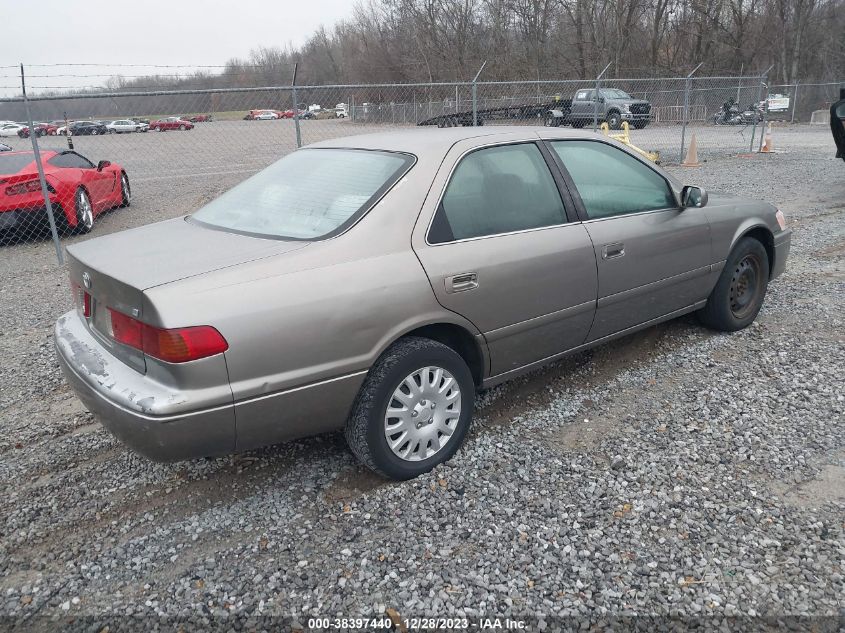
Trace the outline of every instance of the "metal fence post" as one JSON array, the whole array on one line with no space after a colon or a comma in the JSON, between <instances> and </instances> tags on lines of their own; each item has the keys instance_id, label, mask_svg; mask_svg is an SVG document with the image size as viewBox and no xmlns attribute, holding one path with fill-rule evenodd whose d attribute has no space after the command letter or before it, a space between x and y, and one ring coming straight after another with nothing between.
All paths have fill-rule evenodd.
<instances>
[{"instance_id":1,"label":"metal fence post","mask_svg":"<svg viewBox=\"0 0 845 633\"><path fill-rule=\"evenodd\" d=\"M794 123L795 117L795 112L797 105L799 88L800 86L800 80L797 80L795 87L794 95L793 100L791 118L791 123Z\"/></svg>"},{"instance_id":2,"label":"metal fence post","mask_svg":"<svg viewBox=\"0 0 845 633\"><path fill-rule=\"evenodd\" d=\"M613 62L609 62L597 77L596 79L594 99L593 128L593 132L596 132L598 128L598 107L600 95L601 79L612 63Z\"/></svg>"},{"instance_id":3,"label":"metal fence post","mask_svg":"<svg viewBox=\"0 0 845 633\"><path fill-rule=\"evenodd\" d=\"M760 76L760 80L758 88L757 99L754 105L756 109L762 98L762 91L767 79L768 72L773 68L773 64ZM755 139L757 123L757 118L755 114L752 124L752 135L749 148L749 152L753 152L753 148Z\"/></svg>"},{"instance_id":4,"label":"metal fence post","mask_svg":"<svg viewBox=\"0 0 845 633\"><path fill-rule=\"evenodd\" d=\"M694 73L703 65L703 62L697 66L687 75L685 83L684 102L684 106L682 122L681 147L680 148L679 162L683 162L684 158L685 142L685 134L689 119L690 95L693 78Z\"/></svg>"},{"instance_id":5,"label":"metal fence post","mask_svg":"<svg viewBox=\"0 0 845 633\"><path fill-rule=\"evenodd\" d=\"M42 163L37 139L38 135L35 129L26 92L24 68L22 62L20 66L21 72L21 80L22 92L29 131L29 135L33 149L41 190L45 205L52 237L54 244L59 265L64 265L63 255L52 206L50 199Z\"/></svg>"},{"instance_id":6,"label":"metal fence post","mask_svg":"<svg viewBox=\"0 0 845 633\"><path fill-rule=\"evenodd\" d=\"M291 84L292 88L293 112L293 116L295 125L296 141L296 147L299 148L302 146L300 125L299 118L299 111L297 99L296 84L298 62L294 62L294 66L293 75Z\"/></svg>"},{"instance_id":7,"label":"metal fence post","mask_svg":"<svg viewBox=\"0 0 845 633\"><path fill-rule=\"evenodd\" d=\"M477 73L474 78L472 82L472 126L478 126L477 109L477 80L486 65L487 61L485 60Z\"/></svg>"}]
</instances>

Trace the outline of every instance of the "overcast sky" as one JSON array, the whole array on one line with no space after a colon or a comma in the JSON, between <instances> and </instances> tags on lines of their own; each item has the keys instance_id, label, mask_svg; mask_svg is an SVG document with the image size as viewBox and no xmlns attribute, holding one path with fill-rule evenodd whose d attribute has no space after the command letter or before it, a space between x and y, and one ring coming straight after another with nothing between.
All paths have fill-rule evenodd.
<instances>
[{"instance_id":1,"label":"overcast sky","mask_svg":"<svg viewBox=\"0 0 845 633\"><path fill-rule=\"evenodd\" d=\"M299 46L320 24L330 28L338 21L352 15L354 0L275 0L271 2L199 0L145 0L139 3L119 3L112 0L3 0L2 5L5 25L0 48L0 65L77 63L187 65L221 65L233 57L244 57L260 46ZM155 68L32 67L27 69L28 83L37 92L36 86L80 86L103 83L107 77L76 77L46 78L33 75L152 74ZM1 86L19 85L18 69L3 68ZM193 70L189 67L184 69L159 69L161 73ZM19 93L9 88L0 88L4 96ZM30 18L36 19L32 29L27 28Z\"/></svg>"}]
</instances>

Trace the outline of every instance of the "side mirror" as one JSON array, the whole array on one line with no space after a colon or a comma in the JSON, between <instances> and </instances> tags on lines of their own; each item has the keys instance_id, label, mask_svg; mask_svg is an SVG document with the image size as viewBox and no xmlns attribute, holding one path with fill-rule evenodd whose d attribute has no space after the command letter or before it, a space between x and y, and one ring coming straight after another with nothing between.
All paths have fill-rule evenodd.
<instances>
[{"instance_id":1,"label":"side mirror","mask_svg":"<svg viewBox=\"0 0 845 633\"><path fill-rule=\"evenodd\" d=\"M706 206L708 199L707 191L700 187L692 185L685 185L681 192L681 202L682 208L700 208Z\"/></svg>"},{"instance_id":2,"label":"side mirror","mask_svg":"<svg viewBox=\"0 0 845 633\"><path fill-rule=\"evenodd\" d=\"M97 167L97 171L99 172L103 170L105 168L110 166L111 162L107 160L102 160L98 162Z\"/></svg>"}]
</instances>

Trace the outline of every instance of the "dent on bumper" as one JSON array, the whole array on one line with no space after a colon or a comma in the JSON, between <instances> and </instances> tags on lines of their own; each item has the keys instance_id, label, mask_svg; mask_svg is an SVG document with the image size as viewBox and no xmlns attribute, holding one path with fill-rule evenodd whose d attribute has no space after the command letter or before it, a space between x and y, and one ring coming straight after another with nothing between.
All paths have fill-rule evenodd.
<instances>
[{"instance_id":1,"label":"dent on bumper","mask_svg":"<svg viewBox=\"0 0 845 633\"><path fill-rule=\"evenodd\" d=\"M773 244L774 248L774 264L770 274L771 279L778 277L784 272L791 247L791 237L792 231L787 229L774 236Z\"/></svg>"},{"instance_id":2,"label":"dent on bumper","mask_svg":"<svg viewBox=\"0 0 845 633\"><path fill-rule=\"evenodd\" d=\"M232 452L235 447L235 421L233 404L205 407L199 402L192 403L192 408L187 408L183 393L154 382L109 354L83 325L76 313L72 311L59 318L55 328L55 343L60 366L69 384L88 410L95 414L106 428L132 449L156 461L169 461Z\"/></svg>"}]
</instances>

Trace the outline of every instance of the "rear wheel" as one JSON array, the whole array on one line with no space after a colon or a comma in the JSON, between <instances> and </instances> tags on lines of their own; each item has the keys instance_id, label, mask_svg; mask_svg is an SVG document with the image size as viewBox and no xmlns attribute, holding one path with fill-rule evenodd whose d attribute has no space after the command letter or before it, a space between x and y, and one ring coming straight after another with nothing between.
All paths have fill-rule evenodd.
<instances>
[{"instance_id":1,"label":"rear wheel","mask_svg":"<svg viewBox=\"0 0 845 633\"><path fill-rule=\"evenodd\" d=\"M160 126L159 126L155 128L158 132L163 132L165 131L164 127Z\"/></svg>"},{"instance_id":2,"label":"rear wheel","mask_svg":"<svg viewBox=\"0 0 845 633\"><path fill-rule=\"evenodd\" d=\"M370 469L393 479L410 479L428 471L452 457L462 443L470 426L475 391L472 376L465 362L454 350L443 344L426 338L408 337L398 341L385 351L369 371L354 404L346 426L346 439L353 453Z\"/></svg>"},{"instance_id":3,"label":"rear wheel","mask_svg":"<svg viewBox=\"0 0 845 633\"><path fill-rule=\"evenodd\" d=\"M93 208L89 197L85 189L79 188L76 193L75 201L77 225L76 226L76 232L81 233L88 233L93 228L94 218Z\"/></svg>"},{"instance_id":4,"label":"rear wheel","mask_svg":"<svg viewBox=\"0 0 845 633\"><path fill-rule=\"evenodd\" d=\"M180 131L184 131L186 129L185 125L180 125L179 128Z\"/></svg>"},{"instance_id":5,"label":"rear wheel","mask_svg":"<svg viewBox=\"0 0 845 633\"><path fill-rule=\"evenodd\" d=\"M729 257L716 285L702 310L698 314L700 321L706 326L723 331L735 331L745 328L754 321L762 305L766 293L769 276L769 265L768 256L764 246L757 240L751 237L745 237L738 242Z\"/></svg>"}]
</instances>

